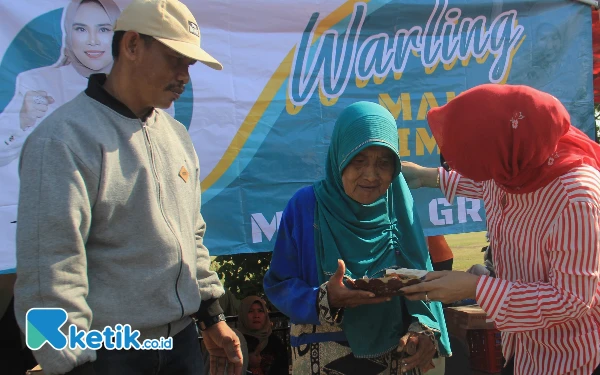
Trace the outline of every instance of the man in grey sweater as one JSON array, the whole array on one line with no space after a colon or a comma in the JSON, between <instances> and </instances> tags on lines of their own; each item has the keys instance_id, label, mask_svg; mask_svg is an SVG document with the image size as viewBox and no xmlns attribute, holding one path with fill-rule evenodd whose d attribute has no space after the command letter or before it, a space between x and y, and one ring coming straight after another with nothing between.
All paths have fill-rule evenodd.
<instances>
[{"instance_id":1,"label":"man in grey sweater","mask_svg":"<svg viewBox=\"0 0 600 375\"><path fill-rule=\"evenodd\" d=\"M112 327L117 331L126 324L140 333L138 342L148 339L172 338L172 350L106 350L116 342L105 335L104 348L89 349L91 345L59 348L45 335L52 345L42 343L33 353L46 374L201 374L202 366L197 331L190 315L197 313L204 341L211 355L211 373L220 373L236 374L241 373L241 355L238 338L225 323L218 299L224 292L217 275L209 270L210 256L202 241L206 227L200 212L199 162L191 140L184 126L159 108L168 108L181 94L190 78L188 68L197 61L221 70L220 63L200 48L200 32L194 17L185 5L175 0L134 0L116 22L113 44L114 65L109 75L92 75L85 91L44 120L25 142L20 161L20 192L17 235L17 280L15 288L15 311L20 327L30 335L36 323L32 323L31 308L52 308L66 310L67 320L60 329L66 337L70 325L83 333Z\"/></svg>"}]
</instances>

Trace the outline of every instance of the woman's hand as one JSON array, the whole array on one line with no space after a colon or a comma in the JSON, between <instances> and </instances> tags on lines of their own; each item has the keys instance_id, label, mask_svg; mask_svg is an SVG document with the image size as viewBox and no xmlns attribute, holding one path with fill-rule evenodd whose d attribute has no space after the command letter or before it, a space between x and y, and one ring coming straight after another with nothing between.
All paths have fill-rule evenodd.
<instances>
[{"instance_id":1,"label":"woman's hand","mask_svg":"<svg viewBox=\"0 0 600 375\"><path fill-rule=\"evenodd\" d=\"M425 282L405 287L401 289L405 294L405 298L410 300L439 301L443 303L450 303L466 299L476 299L476 290L479 276L460 271L440 271L438 272L430 272L426 275Z\"/></svg>"},{"instance_id":2,"label":"woman's hand","mask_svg":"<svg viewBox=\"0 0 600 375\"><path fill-rule=\"evenodd\" d=\"M423 333L409 332L401 338L397 351L402 352L407 356L401 361L401 371L406 372L418 367L422 373L424 373L435 367L432 360L436 353L436 349L434 344L430 337Z\"/></svg>"},{"instance_id":3,"label":"woman's hand","mask_svg":"<svg viewBox=\"0 0 600 375\"><path fill-rule=\"evenodd\" d=\"M20 112L20 125L22 130L25 130L35 125L37 120L45 116L49 105L55 102L53 98L44 91L27 91L24 97L23 105Z\"/></svg>"},{"instance_id":4,"label":"woman's hand","mask_svg":"<svg viewBox=\"0 0 600 375\"><path fill-rule=\"evenodd\" d=\"M338 267L335 273L327 283L327 295L329 306L334 308L351 307L367 304L375 304L390 301L390 297L377 297L371 292L356 290L352 290L346 287L343 282L343 278L345 273L345 265L342 260L338 260Z\"/></svg>"},{"instance_id":5,"label":"woman's hand","mask_svg":"<svg viewBox=\"0 0 600 375\"><path fill-rule=\"evenodd\" d=\"M433 188L437 187L437 182L438 172L437 168L429 168L423 167L417 164L410 162L402 161L402 173L410 189L416 189L422 187L429 187Z\"/></svg>"}]
</instances>

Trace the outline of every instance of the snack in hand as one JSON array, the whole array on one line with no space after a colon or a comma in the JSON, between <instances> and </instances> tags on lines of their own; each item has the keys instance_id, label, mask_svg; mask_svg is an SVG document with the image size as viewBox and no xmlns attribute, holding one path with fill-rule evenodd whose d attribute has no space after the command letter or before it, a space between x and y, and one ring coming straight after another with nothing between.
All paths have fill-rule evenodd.
<instances>
[{"instance_id":1,"label":"snack in hand","mask_svg":"<svg viewBox=\"0 0 600 375\"><path fill-rule=\"evenodd\" d=\"M354 280L350 279L346 279L347 284L354 289L369 291L380 297L388 297L402 295L403 293L400 289L407 286L416 284L421 282L421 280L429 271L402 268L400 269L387 269L385 276L378 278L368 278L366 277Z\"/></svg>"}]
</instances>

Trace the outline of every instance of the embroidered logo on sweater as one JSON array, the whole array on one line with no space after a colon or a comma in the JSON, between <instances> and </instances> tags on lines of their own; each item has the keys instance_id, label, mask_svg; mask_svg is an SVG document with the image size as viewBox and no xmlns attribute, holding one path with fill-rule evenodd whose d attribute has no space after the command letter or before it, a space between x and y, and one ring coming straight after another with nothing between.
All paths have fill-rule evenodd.
<instances>
[{"instance_id":1,"label":"embroidered logo on sweater","mask_svg":"<svg viewBox=\"0 0 600 375\"><path fill-rule=\"evenodd\" d=\"M186 166L182 166L179 172L179 177L181 177L186 184L189 178L189 173L185 167Z\"/></svg>"}]
</instances>

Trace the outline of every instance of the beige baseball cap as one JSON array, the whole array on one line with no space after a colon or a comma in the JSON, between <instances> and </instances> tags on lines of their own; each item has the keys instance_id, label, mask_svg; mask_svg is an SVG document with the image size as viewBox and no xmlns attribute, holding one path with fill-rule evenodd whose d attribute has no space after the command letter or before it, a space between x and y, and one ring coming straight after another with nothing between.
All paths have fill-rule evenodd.
<instances>
[{"instance_id":1,"label":"beige baseball cap","mask_svg":"<svg viewBox=\"0 0 600 375\"><path fill-rule=\"evenodd\" d=\"M201 62L214 69L221 70L223 65L200 47L200 29L193 15L185 5L177 0L133 0L122 12L116 22L114 31L133 31L151 36L173 50L187 57Z\"/></svg>"}]
</instances>

